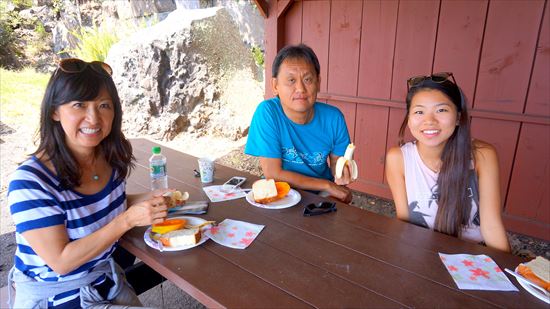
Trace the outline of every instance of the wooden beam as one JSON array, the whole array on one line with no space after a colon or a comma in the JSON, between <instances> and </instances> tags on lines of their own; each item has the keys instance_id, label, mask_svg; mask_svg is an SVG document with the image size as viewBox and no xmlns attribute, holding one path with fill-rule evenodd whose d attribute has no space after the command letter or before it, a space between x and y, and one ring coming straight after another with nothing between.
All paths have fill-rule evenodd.
<instances>
[{"instance_id":1,"label":"wooden beam","mask_svg":"<svg viewBox=\"0 0 550 309\"><path fill-rule=\"evenodd\" d=\"M277 18L280 18L290 7L293 4L294 0L279 0L281 1L277 1L277 8L278 12L277 14Z\"/></svg>"},{"instance_id":2,"label":"wooden beam","mask_svg":"<svg viewBox=\"0 0 550 309\"><path fill-rule=\"evenodd\" d=\"M268 12L272 12L268 16L264 21L265 27L265 52L264 56L265 76L265 91L264 98L267 99L272 97L273 95L271 87L271 73L272 63L279 49L280 39L281 34L279 28L281 27L278 21L277 13L277 1L272 0L268 2Z\"/></svg>"},{"instance_id":3,"label":"wooden beam","mask_svg":"<svg viewBox=\"0 0 550 309\"><path fill-rule=\"evenodd\" d=\"M268 18L268 13L269 13L267 8L268 6L266 2L266 0L253 0L260 13L264 18Z\"/></svg>"}]
</instances>

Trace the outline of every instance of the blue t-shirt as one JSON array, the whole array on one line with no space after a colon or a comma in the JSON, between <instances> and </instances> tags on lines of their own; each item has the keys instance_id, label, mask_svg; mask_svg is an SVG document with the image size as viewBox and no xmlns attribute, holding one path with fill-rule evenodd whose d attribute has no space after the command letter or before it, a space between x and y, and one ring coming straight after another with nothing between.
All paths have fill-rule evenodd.
<instances>
[{"instance_id":1,"label":"blue t-shirt","mask_svg":"<svg viewBox=\"0 0 550 309\"><path fill-rule=\"evenodd\" d=\"M261 102L255 112L250 126L248 139L245 149L245 154L269 158L279 158L282 162L282 169L295 172L311 177L334 180L327 159L330 154L343 156L350 140L344 117L338 108L324 103L316 102L314 106L314 117L308 124L296 124L285 115L279 98L274 98Z\"/></svg>"},{"instance_id":2,"label":"blue t-shirt","mask_svg":"<svg viewBox=\"0 0 550 309\"><path fill-rule=\"evenodd\" d=\"M21 234L25 231L58 225L65 225L70 242L89 235L112 221L126 209L125 181L115 179L115 172L113 172L109 181L103 190L95 194L85 195L70 189L61 188L59 179L39 161L36 157L32 157L21 165L11 176L8 191L8 202L16 230L15 234L17 246L14 263L15 267L28 276L33 278L37 281L63 281L83 277L93 270L95 266L109 258L116 247L115 243L93 258L68 274L62 275L55 272L39 257ZM80 290L76 289L48 298L48 308L80 308ZM96 286L104 282L106 277L102 275L91 285Z\"/></svg>"}]
</instances>

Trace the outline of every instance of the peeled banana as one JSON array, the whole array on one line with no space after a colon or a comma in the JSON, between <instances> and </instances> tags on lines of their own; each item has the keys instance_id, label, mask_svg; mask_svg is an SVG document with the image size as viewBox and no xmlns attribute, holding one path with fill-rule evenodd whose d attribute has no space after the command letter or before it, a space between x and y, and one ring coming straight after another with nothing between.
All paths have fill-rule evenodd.
<instances>
[{"instance_id":1,"label":"peeled banana","mask_svg":"<svg viewBox=\"0 0 550 309\"><path fill-rule=\"evenodd\" d=\"M353 159L353 154L355 149L355 145L352 143L350 143L347 148L344 155L338 159L336 165L335 174L336 178L341 178L343 174L343 170L346 165L349 166L350 171L352 180L356 180L358 177L358 168L356 163Z\"/></svg>"}]
</instances>

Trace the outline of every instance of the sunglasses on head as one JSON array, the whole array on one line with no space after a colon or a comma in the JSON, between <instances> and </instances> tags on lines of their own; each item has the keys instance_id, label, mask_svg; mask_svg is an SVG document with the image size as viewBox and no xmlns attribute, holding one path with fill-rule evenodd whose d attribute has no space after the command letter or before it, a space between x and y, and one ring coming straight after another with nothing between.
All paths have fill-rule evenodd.
<instances>
[{"instance_id":1,"label":"sunglasses on head","mask_svg":"<svg viewBox=\"0 0 550 309\"><path fill-rule=\"evenodd\" d=\"M408 79L407 82L407 91L417 86L421 83L426 80L430 80L436 83L442 83L452 78L452 82L456 85L456 82L454 78L453 73L449 72L438 72L440 73L436 73L429 75L419 76L415 76Z\"/></svg>"},{"instance_id":2,"label":"sunglasses on head","mask_svg":"<svg viewBox=\"0 0 550 309\"><path fill-rule=\"evenodd\" d=\"M107 64L103 62L99 61L87 62L80 59L74 58L67 58L60 61L57 68L66 73L81 73L89 66L96 72L105 76L112 76L112 68Z\"/></svg>"}]
</instances>

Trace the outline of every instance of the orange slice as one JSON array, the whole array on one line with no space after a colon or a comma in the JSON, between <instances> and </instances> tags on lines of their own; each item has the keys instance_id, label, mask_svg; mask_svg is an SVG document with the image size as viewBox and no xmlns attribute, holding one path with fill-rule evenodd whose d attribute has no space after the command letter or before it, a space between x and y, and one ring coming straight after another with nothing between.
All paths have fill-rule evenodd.
<instances>
[{"instance_id":1,"label":"orange slice","mask_svg":"<svg viewBox=\"0 0 550 309\"><path fill-rule=\"evenodd\" d=\"M277 191L277 199L281 199L285 197L289 192L290 190L290 185L286 182L275 182L275 184Z\"/></svg>"},{"instance_id":2,"label":"orange slice","mask_svg":"<svg viewBox=\"0 0 550 309\"><path fill-rule=\"evenodd\" d=\"M184 227L186 223L186 220L182 219L168 219L163 222L158 224L154 224L152 227L152 231L153 233L164 234L168 232L180 229Z\"/></svg>"}]
</instances>

